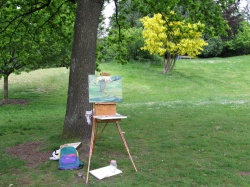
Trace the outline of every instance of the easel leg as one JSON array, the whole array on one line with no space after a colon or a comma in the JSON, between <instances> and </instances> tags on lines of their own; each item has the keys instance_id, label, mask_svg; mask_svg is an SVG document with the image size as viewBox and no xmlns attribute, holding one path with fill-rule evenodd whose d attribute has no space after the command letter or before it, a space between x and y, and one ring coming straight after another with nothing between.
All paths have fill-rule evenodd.
<instances>
[{"instance_id":1,"label":"easel leg","mask_svg":"<svg viewBox=\"0 0 250 187\"><path fill-rule=\"evenodd\" d=\"M89 157L88 166L86 180L86 184L88 184L88 180L90 167L92 154L92 151L94 147L94 142L95 134L94 133L95 129L95 125L96 125L94 121L93 120L92 128L91 139L90 144Z\"/></svg>"},{"instance_id":2,"label":"easel leg","mask_svg":"<svg viewBox=\"0 0 250 187\"><path fill-rule=\"evenodd\" d=\"M94 141L93 145L95 146L95 143L98 138L104 131L108 123L107 122L99 134L98 133L98 125L96 124L95 132ZM93 146L92 152L94 153L94 148Z\"/></svg>"},{"instance_id":3,"label":"easel leg","mask_svg":"<svg viewBox=\"0 0 250 187\"><path fill-rule=\"evenodd\" d=\"M136 171L137 173L137 169L130 154L129 149L127 145L126 141L123 135L122 131L118 122L116 120L116 125L118 129L120 136L126 149L132 163L134 168Z\"/></svg>"}]
</instances>

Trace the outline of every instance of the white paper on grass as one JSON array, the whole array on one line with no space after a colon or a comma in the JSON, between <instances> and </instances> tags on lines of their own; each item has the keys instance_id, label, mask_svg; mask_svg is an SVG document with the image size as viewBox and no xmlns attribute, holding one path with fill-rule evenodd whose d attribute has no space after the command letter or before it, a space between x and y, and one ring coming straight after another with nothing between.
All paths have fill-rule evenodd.
<instances>
[{"instance_id":1,"label":"white paper on grass","mask_svg":"<svg viewBox=\"0 0 250 187\"><path fill-rule=\"evenodd\" d=\"M122 172L122 171L118 169L117 168L115 172L113 172L111 171L110 166L105 166L107 167L98 168L100 169L91 170L90 173L94 176L100 180L104 178L110 177L115 175L123 173Z\"/></svg>"}]
</instances>

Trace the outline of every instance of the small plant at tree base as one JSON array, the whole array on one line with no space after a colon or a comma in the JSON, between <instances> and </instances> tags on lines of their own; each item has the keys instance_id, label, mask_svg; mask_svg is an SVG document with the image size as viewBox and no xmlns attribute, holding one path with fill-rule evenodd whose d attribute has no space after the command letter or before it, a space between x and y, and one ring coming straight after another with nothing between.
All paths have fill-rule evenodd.
<instances>
[{"instance_id":1,"label":"small plant at tree base","mask_svg":"<svg viewBox=\"0 0 250 187\"><path fill-rule=\"evenodd\" d=\"M163 73L165 74L173 69L175 65L177 56L180 55L187 55L191 57L197 56L204 49L201 47L208 45L202 38L202 33L205 25L199 22L195 24L188 23L184 20L179 22L175 13L175 12L171 11L169 15L167 16L160 14L156 14L151 18L147 16L141 19L144 27L143 33L143 37L145 40L145 44L142 50L148 50L152 54L158 54L163 55L164 59L164 68Z\"/></svg>"}]
</instances>

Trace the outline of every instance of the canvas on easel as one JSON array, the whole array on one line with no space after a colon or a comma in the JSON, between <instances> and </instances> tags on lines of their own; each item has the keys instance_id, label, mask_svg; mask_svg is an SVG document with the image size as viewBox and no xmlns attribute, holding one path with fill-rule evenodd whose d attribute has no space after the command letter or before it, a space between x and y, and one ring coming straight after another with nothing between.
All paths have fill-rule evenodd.
<instances>
[{"instance_id":1,"label":"canvas on easel","mask_svg":"<svg viewBox=\"0 0 250 187\"><path fill-rule=\"evenodd\" d=\"M121 129L119 123L122 119L127 118L127 116L123 116L116 113L116 103L122 101L122 80L121 76L112 76L108 75L102 75L98 76L94 75L89 75L89 102L93 104L93 110L92 125L91 136L89 156L88 167L87 171L86 184L88 183L88 179L92 154L94 150L95 143L97 139L102 133L106 127L108 123L115 123L123 143L125 147L136 172L137 170L129 151L127 144ZM98 123L106 123L101 131L98 134ZM111 176L109 175L102 176L103 172L102 171L101 176L97 175L100 178ZM93 175L93 171L92 172Z\"/></svg>"},{"instance_id":2,"label":"canvas on easel","mask_svg":"<svg viewBox=\"0 0 250 187\"><path fill-rule=\"evenodd\" d=\"M113 103L122 102L122 77L120 76L105 76L89 75L89 102L92 103L112 102Z\"/></svg>"}]
</instances>

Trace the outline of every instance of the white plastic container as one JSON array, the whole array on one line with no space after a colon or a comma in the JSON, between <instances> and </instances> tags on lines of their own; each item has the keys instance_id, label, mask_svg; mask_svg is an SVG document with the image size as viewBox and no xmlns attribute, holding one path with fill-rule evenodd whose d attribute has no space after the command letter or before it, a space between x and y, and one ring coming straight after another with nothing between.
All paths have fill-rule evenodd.
<instances>
[{"instance_id":1,"label":"white plastic container","mask_svg":"<svg viewBox=\"0 0 250 187\"><path fill-rule=\"evenodd\" d=\"M110 163L110 169L111 173L115 173L117 169L117 164L116 160L111 160Z\"/></svg>"}]
</instances>

